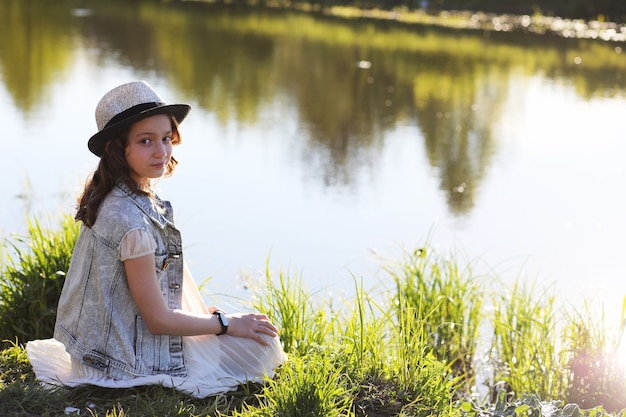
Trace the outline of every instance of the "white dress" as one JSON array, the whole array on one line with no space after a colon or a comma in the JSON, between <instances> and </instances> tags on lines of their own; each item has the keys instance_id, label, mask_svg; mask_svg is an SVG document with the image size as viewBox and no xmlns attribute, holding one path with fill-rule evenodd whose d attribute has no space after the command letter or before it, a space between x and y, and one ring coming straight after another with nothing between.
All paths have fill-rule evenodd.
<instances>
[{"instance_id":1,"label":"white dress","mask_svg":"<svg viewBox=\"0 0 626 417\"><path fill-rule=\"evenodd\" d=\"M91 385L112 388L126 388L145 385L161 385L175 388L192 396L201 398L220 393L236 390L239 385L246 382L262 382L265 377L272 378L277 367L287 359L278 338L266 337L270 345L264 346L254 340L226 335L183 336L183 354L188 373L188 377L175 377L167 375L153 375L119 380L111 378L98 370L85 366L70 357L63 344L54 339L28 341L26 351L35 374L39 381L45 384L70 386ZM184 270L182 304L183 310L206 313L207 308L186 264ZM139 238L140 245L133 245L131 257L136 257L148 243Z\"/></svg>"}]
</instances>

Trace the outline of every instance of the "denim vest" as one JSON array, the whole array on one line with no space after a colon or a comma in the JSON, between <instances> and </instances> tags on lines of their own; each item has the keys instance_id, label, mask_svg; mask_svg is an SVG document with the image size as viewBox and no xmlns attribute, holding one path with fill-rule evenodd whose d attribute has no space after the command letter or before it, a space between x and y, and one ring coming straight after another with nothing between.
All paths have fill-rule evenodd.
<instances>
[{"instance_id":1,"label":"denim vest","mask_svg":"<svg viewBox=\"0 0 626 417\"><path fill-rule=\"evenodd\" d=\"M64 344L69 354L84 365L97 369L112 378L120 379L159 374L186 377L187 373L183 358L182 336L153 335L149 332L130 293L123 263L120 259L120 243L128 232L135 229L142 229L152 235L157 243L155 268L159 285L169 307L173 309L180 309L182 304L183 259L180 232L174 227L172 209L170 203L154 197L154 202L148 197L135 194L121 182L106 197L100 207L96 221L92 228L82 225L59 301L54 337ZM155 205L159 205L161 210L156 210Z\"/></svg>"}]
</instances>

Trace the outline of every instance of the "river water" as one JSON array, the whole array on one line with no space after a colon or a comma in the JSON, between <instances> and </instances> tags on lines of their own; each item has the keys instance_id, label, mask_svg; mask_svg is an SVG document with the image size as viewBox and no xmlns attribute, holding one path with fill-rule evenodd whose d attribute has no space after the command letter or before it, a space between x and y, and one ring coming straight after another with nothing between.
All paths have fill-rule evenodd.
<instances>
[{"instance_id":1,"label":"river water","mask_svg":"<svg viewBox=\"0 0 626 417\"><path fill-rule=\"evenodd\" d=\"M402 252L427 245L473 266L474 272L509 282L519 278L554 287L563 299L593 298L619 310L626 291L626 222L625 171L626 55L620 43L519 34L450 30L367 20L346 20L296 12L192 3L112 2L57 2L0 0L0 105L4 129L0 229L3 238L24 232L27 214L53 220L73 210L74 198L98 160L86 150L86 141L95 131L94 106L105 91L128 80L145 79L169 102L189 102L194 109L182 126L184 144L174 152L181 163L175 175L158 183L161 196L172 201L185 244L185 256L198 283L210 277L210 294L247 297L248 276L260 276L265 268L300 277L306 288L350 295L355 277L375 292L391 283L381 267L402 257Z\"/></svg>"}]
</instances>

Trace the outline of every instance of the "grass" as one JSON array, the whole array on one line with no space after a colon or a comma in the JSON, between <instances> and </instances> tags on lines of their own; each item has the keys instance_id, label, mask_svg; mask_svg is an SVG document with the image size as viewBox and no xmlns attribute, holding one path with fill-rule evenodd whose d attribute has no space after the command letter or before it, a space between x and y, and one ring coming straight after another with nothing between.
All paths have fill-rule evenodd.
<instances>
[{"instance_id":1,"label":"grass","mask_svg":"<svg viewBox=\"0 0 626 417\"><path fill-rule=\"evenodd\" d=\"M55 301L67 267L77 230L71 219L64 218L58 231L43 230L35 220L29 222L29 236L6 243L3 252L0 316L4 341L0 354L0 415L21 417L69 415L113 417L146 416L377 416L519 417L523 416L598 417L617 414L625 407L626 369L619 367L619 351L626 322L626 300L617 330L590 316L593 311L559 310L553 294L519 283L493 291L455 258L438 254L428 248L405 252L404 258L386 268L396 290L376 301L365 292L356 276L354 298L332 303L322 294L310 294L299 277L267 271L250 301L252 307L267 314L281 329L281 342L290 359L278 369L275 377L262 384L242 385L238 391L198 400L159 386L123 389L44 387L37 383L23 346L33 338L50 337ZM483 399L476 395L479 346L484 337L490 340L488 363L492 368L490 391ZM495 308L484 308L489 300Z\"/></svg>"},{"instance_id":2,"label":"grass","mask_svg":"<svg viewBox=\"0 0 626 417\"><path fill-rule=\"evenodd\" d=\"M511 290L495 293L493 303L495 307L493 318L494 338L492 352L495 373L494 380L507 387L509 391L517 393L532 392L543 398L559 398L565 390L568 360L560 349L557 325L559 321L556 315L554 296L546 291L538 294L533 287L516 282Z\"/></svg>"},{"instance_id":3,"label":"grass","mask_svg":"<svg viewBox=\"0 0 626 417\"><path fill-rule=\"evenodd\" d=\"M0 273L0 340L25 340L51 337L55 319L58 299L71 256L73 245L78 233L78 227L70 217L66 216L62 221L60 231L54 233L44 229L36 219L28 220L28 237L16 237L5 243L6 248L1 253L6 254Z\"/></svg>"},{"instance_id":4,"label":"grass","mask_svg":"<svg viewBox=\"0 0 626 417\"><path fill-rule=\"evenodd\" d=\"M603 307L600 311L599 318L594 308L586 303L581 311L574 311L569 319L570 324L563 337L569 341L570 351L569 353L570 379L567 389L567 397L584 406L601 402L608 409L618 409L624 407L624 397L626 393L626 379L624 375L626 371L626 346L622 340L626 324L626 297L623 306L618 331L614 332L606 326L607 319Z\"/></svg>"},{"instance_id":5,"label":"grass","mask_svg":"<svg viewBox=\"0 0 626 417\"><path fill-rule=\"evenodd\" d=\"M453 259L440 258L437 254L428 249L422 248L406 254L403 261L388 270L396 285L396 292L392 300L392 305L399 324L401 333L408 337L404 344L419 345L424 349L420 356L431 355L438 360L449 365L451 371L468 390L474 383L473 359L476 353L478 333L482 319L483 292L477 280L473 277L471 269L460 271L458 262Z\"/></svg>"}]
</instances>

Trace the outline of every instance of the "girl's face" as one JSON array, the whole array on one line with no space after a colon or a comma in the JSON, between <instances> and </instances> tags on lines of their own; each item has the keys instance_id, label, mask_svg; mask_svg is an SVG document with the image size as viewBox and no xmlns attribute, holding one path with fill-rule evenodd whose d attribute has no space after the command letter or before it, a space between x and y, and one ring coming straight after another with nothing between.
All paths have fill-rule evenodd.
<instances>
[{"instance_id":1,"label":"girl's face","mask_svg":"<svg viewBox=\"0 0 626 417\"><path fill-rule=\"evenodd\" d=\"M131 176L141 188L147 189L150 185L150 180L162 177L165 172L172 153L172 125L169 117L163 114L159 114L141 120L133 124L130 129L125 154L126 159L131 170Z\"/></svg>"}]
</instances>

